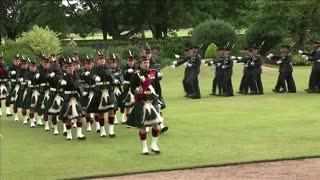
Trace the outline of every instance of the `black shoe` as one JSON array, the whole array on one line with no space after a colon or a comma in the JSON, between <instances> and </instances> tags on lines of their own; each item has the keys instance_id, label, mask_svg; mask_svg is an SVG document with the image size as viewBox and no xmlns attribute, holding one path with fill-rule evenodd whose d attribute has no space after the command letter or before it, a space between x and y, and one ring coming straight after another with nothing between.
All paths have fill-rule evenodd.
<instances>
[{"instance_id":1,"label":"black shoe","mask_svg":"<svg viewBox=\"0 0 320 180\"><path fill-rule=\"evenodd\" d=\"M243 92L239 91L235 93L242 94L246 94Z\"/></svg>"},{"instance_id":2,"label":"black shoe","mask_svg":"<svg viewBox=\"0 0 320 180\"><path fill-rule=\"evenodd\" d=\"M97 133L100 133L100 130L96 130Z\"/></svg>"},{"instance_id":3,"label":"black shoe","mask_svg":"<svg viewBox=\"0 0 320 180\"><path fill-rule=\"evenodd\" d=\"M141 153L144 155L149 155L149 153L147 152L145 153Z\"/></svg>"},{"instance_id":4,"label":"black shoe","mask_svg":"<svg viewBox=\"0 0 320 180\"><path fill-rule=\"evenodd\" d=\"M109 134L109 137L113 138L117 135L114 134Z\"/></svg>"},{"instance_id":5,"label":"black shoe","mask_svg":"<svg viewBox=\"0 0 320 180\"><path fill-rule=\"evenodd\" d=\"M160 131L162 133L166 132L168 130L168 126L163 127Z\"/></svg>"},{"instance_id":6,"label":"black shoe","mask_svg":"<svg viewBox=\"0 0 320 180\"><path fill-rule=\"evenodd\" d=\"M151 151L157 154L160 154L160 150L156 151L156 150L151 149Z\"/></svg>"},{"instance_id":7,"label":"black shoe","mask_svg":"<svg viewBox=\"0 0 320 180\"><path fill-rule=\"evenodd\" d=\"M199 96L198 96L195 95L190 98L194 99L201 99L201 97Z\"/></svg>"},{"instance_id":8,"label":"black shoe","mask_svg":"<svg viewBox=\"0 0 320 180\"><path fill-rule=\"evenodd\" d=\"M271 90L274 92L279 92L277 90L273 89Z\"/></svg>"},{"instance_id":9,"label":"black shoe","mask_svg":"<svg viewBox=\"0 0 320 180\"><path fill-rule=\"evenodd\" d=\"M11 114L6 114L7 117L12 116L14 115Z\"/></svg>"},{"instance_id":10,"label":"black shoe","mask_svg":"<svg viewBox=\"0 0 320 180\"><path fill-rule=\"evenodd\" d=\"M82 136L84 137L77 137L78 140L85 140L86 138L86 136Z\"/></svg>"},{"instance_id":11,"label":"black shoe","mask_svg":"<svg viewBox=\"0 0 320 180\"><path fill-rule=\"evenodd\" d=\"M63 132L63 136L67 136L67 132Z\"/></svg>"},{"instance_id":12,"label":"black shoe","mask_svg":"<svg viewBox=\"0 0 320 180\"><path fill-rule=\"evenodd\" d=\"M260 95L261 95L265 94L262 92L257 93Z\"/></svg>"},{"instance_id":13,"label":"black shoe","mask_svg":"<svg viewBox=\"0 0 320 180\"><path fill-rule=\"evenodd\" d=\"M210 93L209 95L213 96L217 94L214 93Z\"/></svg>"},{"instance_id":14,"label":"black shoe","mask_svg":"<svg viewBox=\"0 0 320 180\"><path fill-rule=\"evenodd\" d=\"M296 93L296 91L289 91L286 93Z\"/></svg>"}]
</instances>

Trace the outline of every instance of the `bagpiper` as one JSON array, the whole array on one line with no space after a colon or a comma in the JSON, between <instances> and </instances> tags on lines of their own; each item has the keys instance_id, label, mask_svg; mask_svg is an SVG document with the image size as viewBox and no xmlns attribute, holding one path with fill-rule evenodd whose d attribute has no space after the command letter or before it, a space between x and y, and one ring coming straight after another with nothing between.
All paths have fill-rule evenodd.
<instances>
[{"instance_id":1,"label":"bagpiper","mask_svg":"<svg viewBox=\"0 0 320 180\"><path fill-rule=\"evenodd\" d=\"M85 115L86 123L86 130L87 132L91 132L91 124L93 123L93 119L94 113L91 113L87 111L87 107L89 103L89 100L93 97L94 93L94 89L95 85L93 69L94 64L93 61L93 57L89 57L87 54L85 61L84 59L84 70L80 76L80 78L83 82L83 86L85 93L85 95L81 97L80 101ZM99 130L100 132L100 127L99 122L100 121L96 120L96 131Z\"/></svg>"},{"instance_id":2,"label":"bagpiper","mask_svg":"<svg viewBox=\"0 0 320 180\"><path fill-rule=\"evenodd\" d=\"M45 54L40 54L39 56L40 60L40 64L38 68L38 72L35 77L39 85L39 94L40 94L35 108L35 112L39 115L38 116L37 124L42 125L42 116L43 118L45 127L44 128L45 131L49 131L50 129L49 127L48 116L45 111L45 106L47 103L50 97L49 83L48 81L50 70L50 65L49 58L44 55Z\"/></svg>"},{"instance_id":3,"label":"bagpiper","mask_svg":"<svg viewBox=\"0 0 320 180\"><path fill-rule=\"evenodd\" d=\"M123 86L123 90L118 100L118 105L120 109L120 113L122 114L122 118L121 123L123 123L124 124L129 116L132 106L133 108L134 102L134 95L131 93L130 88L130 82L132 78L132 76L137 69L137 66L135 62L135 59L130 50L127 58L127 62L126 66L122 70L124 78Z\"/></svg>"},{"instance_id":4,"label":"bagpiper","mask_svg":"<svg viewBox=\"0 0 320 180\"><path fill-rule=\"evenodd\" d=\"M113 90L114 78L112 72L110 68L106 66L105 58L103 54L99 52L99 54L96 60L96 65L93 70L94 74L95 85L94 92L95 90L93 97L89 101L87 109L87 112L91 113L95 113L96 119L100 120L99 121L100 127L100 137L106 137L106 134L104 124L105 124L104 113L108 112L109 134L110 138L115 136L114 127L114 110L116 107L116 102Z\"/></svg>"},{"instance_id":5,"label":"bagpiper","mask_svg":"<svg viewBox=\"0 0 320 180\"><path fill-rule=\"evenodd\" d=\"M7 99L5 98L9 95L8 86L8 78L9 76L8 71L5 65L4 60L3 53L1 53L0 56L0 116L2 116L2 112L1 103L2 100Z\"/></svg>"},{"instance_id":6,"label":"bagpiper","mask_svg":"<svg viewBox=\"0 0 320 180\"><path fill-rule=\"evenodd\" d=\"M151 151L156 153L160 153L160 150L157 145L157 142L160 129L159 127L159 123L162 123L162 118L159 112L158 97L161 96L161 89L158 74L156 69L149 69L150 64L149 60L143 55L140 59L140 70L136 71L133 76L131 82L131 91L135 96L135 103L127 121L127 125L136 127L140 128L139 134L142 145L142 153L145 155L149 154L146 140L147 136L146 127L152 126L152 138Z\"/></svg>"},{"instance_id":7,"label":"bagpiper","mask_svg":"<svg viewBox=\"0 0 320 180\"><path fill-rule=\"evenodd\" d=\"M35 122L36 122L34 117L35 107L37 103L37 101L39 97L39 93L38 88L39 84L37 82L35 77L38 71L37 70L36 60L30 60L29 63L28 67L29 71L25 74L25 78L24 76L27 86L27 87L24 91L22 109L26 111L29 110L30 126L32 128L36 127L35 126Z\"/></svg>"},{"instance_id":8,"label":"bagpiper","mask_svg":"<svg viewBox=\"0 0 320 180\"><path fill-rule=\"evenodd\" d=\"M67 136L66 139L68 140L72 140L71 123L71 119L76 119L77 131L77 137L79 140L83 140L87 138L82 134L82 107L79 100L80 100L80 96L84 95L84 92L81 85L79 76L77 76L74 72L74 68L72 65L72 59L68 58L66 62L66 74L65 74L60 82L60 85L62 89L63 95L63 102L61 110L59 116L60 119L64 119L66 123L67 132Z\"/></svg>"},{"instance_id":9,"label":"bagpiper","mask_svg":"<svg viewBox=\"0 0 320 180\"><path fill-rule=\"evenodd\" d=\"M13 63L9 68L8 70L9 74L10 87L9 88L9 94L6 99L6 115L8 116L12 116L11 110L10 109L10 105L14 103L15 99L15 98L17 95L17 91L19 87L19 85L17 82L17 74L19 70L20 59L19 54L16 54L13 58ZM18 121L19 120L17 115L15 116L14 117L14 121ZM17 110L14 109L14 112L17 113Z\"/></svg>"},{"instance_id":10,"label":"bagpiper","mask_svg":"<svg viewBox=\"0 0 320 180\"><path fill-rule=\"evenodd\" d=\"M19 85L17 91L17 95L15 96L14 107L14 113L15 119L18 119L18 108L21 108L22 110L23 124L27 124L27 122L26 109L24 109L22 108L23 102L25 95L25 91L27 88L27 83L25 77L28 70L28 60L24 57L22 55L22 58L19 65L20 65L20 68L17 75L17 81Z\"/></svg>"},{"instance_id":11,"label":"bagpiper","mask_svg":"<svg viewBox=\"0 0 320 180\"><path fill-rule=\"evenodd\" d=\"M63 73L60 66L57 62L57 59L53 57L50 57L50 66L48 74L48 79L47 79L49 86L49 98L45 105L44 112L46 114L50 116L51 116L51 120L53 127L54 133L53 131L54 136L59 134L57 123L57 119L62 107L63 99L62 95L62 90L61 86L59 82L62 80L63 74Z\"/></svg>"}]
</instances>

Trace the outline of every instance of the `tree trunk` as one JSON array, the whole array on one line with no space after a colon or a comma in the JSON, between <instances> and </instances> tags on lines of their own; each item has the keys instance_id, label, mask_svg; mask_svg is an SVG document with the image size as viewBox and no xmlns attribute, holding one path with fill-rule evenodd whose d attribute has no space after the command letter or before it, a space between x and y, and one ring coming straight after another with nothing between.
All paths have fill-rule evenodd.
<instances>
[{"instance_id":1,"label":"tree trunk","mask_svg":"<svg viewBox=\"0 0 320 180\"><path fill-rule=\"evenodd\" d=\"M103 38L104 41L108 40L107 39L107 31L102 30Z\"/></svg>"}]
</instances>

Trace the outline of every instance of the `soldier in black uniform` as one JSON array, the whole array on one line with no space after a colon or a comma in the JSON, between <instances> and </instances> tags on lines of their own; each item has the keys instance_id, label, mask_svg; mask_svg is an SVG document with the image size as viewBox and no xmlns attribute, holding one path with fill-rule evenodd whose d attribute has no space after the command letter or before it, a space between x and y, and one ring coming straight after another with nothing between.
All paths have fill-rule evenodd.
<instances>
[{"instance_id":1,"label":"soldier in black uniform","mask_svg":"<svg viewBox=\"0 0 320 180\"><path fill-rule=\"evenodd\" d=\"M192 55L190 60L188 61L187 66L191 68L191 72L189 77L186 83L187 87L187 89L190 89L190 95L187 97L194 99L200 99L201 97L199 85L198 76L200 74L201 56L199 53L199 47L197 46L193 46L192 49Z\"/></svg>"},{"instance_id":2,"label":"soldier in black uniform","mask_svg":"<svg viewBox=\"0 0 320 180\"><path fill-rule=\"evenodd\" d=\"M94 93L95 82L94 79L94 73L92 72L94 63L93 62L93 57L89 57L87 54L85 61L84 59L84 70L82 74L81 73L80 78L83 82L83 85L85 93L85 96L82 96L80 100L81 102L81 104L85 113L86 123L86 130L87 132L91 132L91 124L93 123L93 119L94 113L90 113L87 111L87 107L89 103L89 100L93 97ZM100 125L98 120L96 118L96 131L99 130L100 132Z\"/></svg>"},{"instance_id":3,"label":"soldier in black uniform","mask_svg":"<svg viewBox=\"0 0 320 180\"><path fill-rule=\"evenodd\" d=\"M107 65L106 67L105 58L103 54L99 54L97 58L97 63L93 70L95 77L94 75L95 85L95 91L93 96L89 101L88 108L87 106L87 111L90 113L96 113L96 117L99 121L100 125L100 136L102 137L106 137L106 134L104 126L105 121L104 117L104 113L108 112L109 132L109 136L111 137L115 137L114 126L114 110L116 107L116 102L113 90L114 78L111 70Z\"/></svg>"},{"instance_id":4,"label":"soldier in black uniform","mask_svg":"<svg viewBox=\"0 0 320 180\"><path fill-rule=\"evenodd\" d=\"M137 64L136 66L135 60L133 55L130 50L127 59L127 65L123 68L122 73L123 71L123 76L124 80L123 85L123 90L118 100L118 105L120 108L120 113L122 114L122 118L121 123L125 123L127 118L129 117L130 111L132 107L134 104L134 95L131 93L130 88L130 82L132 78L132 76L137 69Z\"/></svg>"},{"instance_id":5,"label":"soldier in black uniform","mask_svg":"<svg viewBox=\"0 0 320 180\"><path fill-rule=\"evenodd\" d=\"M127 121L127 125L136 127L140 128L139 134L142 145L142 153L145 155L149 154L149 152L146 141L147 136L146 127L148 126L152 126L152 139L151 150L156 153L160 153L160 150L157 145L157 142L160 129L158 124L162 122L162 118L159 112L158 102L157 98L161 96L161 88L158 75L157 70L149 68L150 64L149 60L143 55L140 59L140 70L136 71L132 77L131 84L131 91L135 96L135 104L131 112Z\"/></svg>"},{"instance_id":6,"label":"soldier in black uniform","mask_svg":"<svg viewBox=\"0 0 320 180\"><path fill-rule=\"evenodd\" d=\"M293 67L291 61L291 56L292 58L290 51L289 52L290 46L288 45L282 45L280 49L280 51L281 55L276 55L270 54L266 57L273 60L277 60L277 62L275 63L279 64L279 74L277 83L274 89L273 88L273 92L282 93L286 92L291 93L296 93L296 88L294 80L292 75L293 69ZM286 88L286 84L287 82L287 86ZM288 86L288 90L287 88Z\"/></svg>"},{"instance_id":7,"label":"soldier in black uniform","mask_svg":"<svg viewBox=\"0 0 320 180\"><path fill-rule=\"evenodd\" d=\"M48 77L48 81L50 89L49 90L50 97L45 105L44 111L46 115L51 115L51 120L53 127L54 133L53 131L54 136L59 134L57 123L57 119L62 107L63 97L61 96L62 92L62 89L59 82L61 81L63 77L63 73L60 66L57 61L57 59L51 57L50 60L51 64L50 65ZM66 129L64 133L65 135L66 133Z\"/></svg>"},{"instance_id":8,"label":"soldier in black uniform","mask_svg":"<svg viewBox=\"0 0 320 180\"><path fill-rule=\"evenodd\" d=\"M17 91L17 90L15 91L16 86L20 86L17 83L17 74L19 70L20 59L19 54L16 54L13 58L13 62L12 66L10 66L8 70L9 74L10 87L9 88L9 94L6 99L6 115L8 116L12 116L11 110L10 109L10 105L14 103ZM17 117L13 119L16 121L18 120L18 117Z\"/></svg>"},{"instance_id":9,"label":"soldier in black uniform","mask_svg":"<svg viewBox=\"0 0 320 180\"><path fill-rule=\"evenodd\" d=\"M215 71L215 75L213 79L212 88L212 93L208 94L211 95L217 95L221 96L222 94L222 89L223 71L221 67L222 67L222 63L224 59L224 48L217 48L217 56L214 60L206 61L205 64L207 64L209 66L214 65ZM218 94L217 91L217 87L218 89Z\"/></svg>"},{"instance_id":10,"label":"soldier in black uniform","mask_svg":"<svg viewBox=\"0 0 320 180\"><path fill-rule=\"evenodd\" d=\"M72 65L72 60L73 59L69 58L67 60L66 73L63 77L63 78L60 82L61 88L62 86L64 100L59 116L60 119L65 119L66 121L67 133L67 140L72 140L71 126L71 122L72 118L77 120L76 125L77 123L77 137L79 140L83 140L86 138L82 133L82 119L81 121L82 113L82 107L79 100L80 96L84 95L84 92L81 85L79 76L75 74L74 73L74 68Z\"/></svg>"},{"instance_id":11,"label":"soldier in black uniform","mask_svg":"<svg viewBox=\"0 0 320 180\"><path fill-rule=\"evenodd\" d=\"M187 85L188 80L190 77L191 71L192 73L192 68L188 66L187 67L187 63L191 58L193 53L192 52L192 47L188 47L190 48L185 49L185 52L183 56L175 55L177 59L181 59L179 60L173 61L172 64L173 68L175 68L183 64L185 64L184 78L183 78L182 82L185 94L185 97L190 97L192 93L191 91L192 90L188 88L188 83Z\"/></svg>"},{"instance_id":12,"label":"soldier in black uniform","mask_svg":"<svg viewBox=\"0 0 320 180\"><path fill-rule=\"evenodd\" d=\"M17 96L14 103L14 109L17 111L14 113L15 119L18 115L16 112L18 112L18 108L22 108L24 97L25 94L24 93L27 88L27 83L25 77L26 74L28 70L28 60L24 57L22 57L22 58L19 65L20 65L20 68L17 75L17 81L19 85L18 91L17 92ZM22 109L23 123L23 124L27 124L26 109Z\"/></svg>"},{"instance_id":13,"label":"soldier in black uniform","mask_svg":"<svg viewBox=\"0 0 320 180\"><path fill-rule=\"evenodd\" d=\"M29 110L30 126L32 128L36 127L35 126L34 109L37 102L39 96L38 85L35 78L37 71L36 61L35 60L31 60L28 66L29 70L25 75L25 81L27 85L27 87L24 92L24 97L22 107L22 109L26 111Z\"/></svg>"},{"instance_id":14,"label":"soldier in black uniform","mask_svg":"<svg viewBox=\"0 0 320 180\"><path fill-rule=\"evenodd\" d=\"M303 55L303 57L312 62L313 62L312 69L309 80L309 87L305 90L309 93L320 92L320 41L315 41L314 44L314 49L312 53L311 54L305 53L304 54L301 50L299 53Z\"/></svg>"},{"instance_id":15,"label":"soldier in black uniform","mask_svg":"<svg viewBox=\"0 0 320 180\"><path fill-rule=\"evenodd\" d=\"M254 47L253 50L252 54L254 70L254 74L257 88L258 88L257 94L264 94L262 80L261 81L262 67L261 69L262 64L261 57L259 53L259 51L261 47Z\"/></svg>"},{"instance_id":16,"label":"soldier in black uniform","mask_svg":"<svg viewBox=\"0 0 320 180\"><path fill-rule=\"evenodd\" d=\"M7 68L4 63L4 59L3 54L2 52L0 55L0 116L2 116L2 112L1 103L2 105L1 101L7 97L9 93L8 88L9 88L8 85L8 76L9 76Z\"/></svg>"},{"instance_id":17,"label":"soldier in black uniform","mask_svg":"<svg viewBox=\"0 0 320 180\"><path fill-rule=\"evenodd\" d=\"M243 71L243 75L240 83L239 90L237 93L242 94L246 94L245 91L245 87L249 86L247 84L247 66L243 61L248 58L249 58L252 53L251 49L247 47L246 47L243 49L244 53L244 57L238 57L237 59L237 63L243 63L244 68Z\"/></svg>"},{"instance_id":18,"label":"soldier in black uniform","mask_svg":"<svg viewBox=\"0 0 320 180\"><path fill-rule=\"evenodd\" d=\"M38 68L38 72L35 77L36 77L37 82L39 85L39 93L40 93L38 101L36 106L35 111L38 115L38 119L37 124L40 123L39 125L42 125L41 117L43 116L43 118L45 126L45 131L49 131L50 127L49 129L48 115L46 114L45 113L45 104L46 106L48 99L49 101L49 85L48 80L50 69L49 70L50 65L49 60L44 54L40 54L40 65Z\"/></svg>"},{"instance_id":19,"label":"soldier in black uniform","mask_svg":"<svg viewBox=\"0 0 320 180\"><path fill-rule=\"evenodd\" d=\"M232 56L230 56L231 48L227 47L226 46L224 53L224 60L223 60L221 68L223 69L223 83L222 87L223 91L223 95L227 97L232 96L234 96L232 84L232 81L231 76L232 78L233 61L234 57Z\"/></svg>"}]
</instances>

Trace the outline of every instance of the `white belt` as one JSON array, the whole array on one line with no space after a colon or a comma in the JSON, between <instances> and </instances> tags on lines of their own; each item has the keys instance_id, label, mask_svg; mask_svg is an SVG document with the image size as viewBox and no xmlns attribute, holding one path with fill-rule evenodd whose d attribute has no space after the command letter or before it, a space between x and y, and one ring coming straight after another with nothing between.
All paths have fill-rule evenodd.
<instances>
[{"instance_id":1,"label":"white belt","mask_svg":"<svg viewBox=\"0 0 320 180\"><path fill-rule=\"evenodd\" d=\"M39 86L37 85L29 85L28 87L32 88L37 87Z\"/></svg>"},{"instance_id":2,"label":"white belt","mask_svg":"<svg viewBox=\"0 0 320 180\"><path fill-rule=\"evenodd\" d=\"M78 92L76 91L64 91L64 94L76 94Z\"/></svg>"},{"instance_id":3,"label":"white belt","mask_svg":"<svg viewBox=\"0 0 320 180\"><path fill-rule=\"evenodd\" d=\"M48 86L50 84L46 83L41 83L40 86Z\"/></svg>"},{"instance_id":4,"label":"white belt","mask_svg":"<svg viewBox=\"0 0 320 180\"><path fill-rule=\"evenodd\" d=\"M123 84L130 84L130 81L124 81Z\"/></svg>"}]
</instances>

